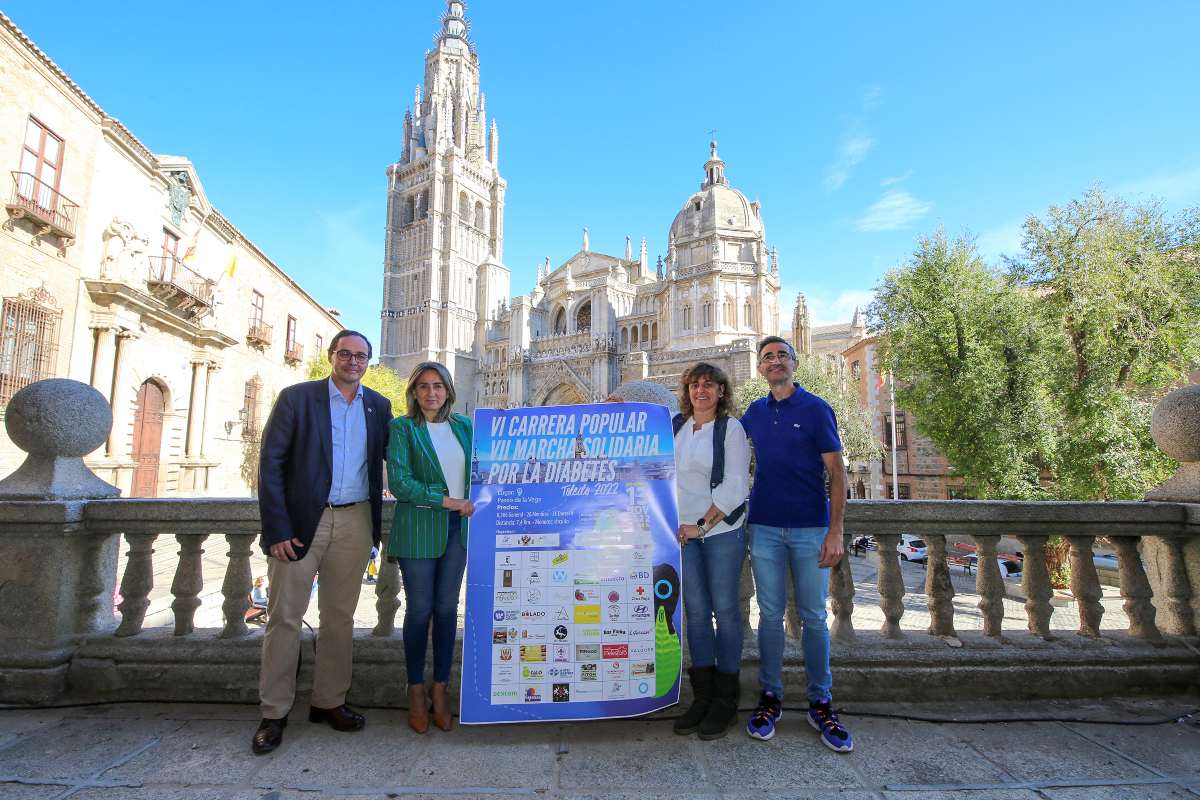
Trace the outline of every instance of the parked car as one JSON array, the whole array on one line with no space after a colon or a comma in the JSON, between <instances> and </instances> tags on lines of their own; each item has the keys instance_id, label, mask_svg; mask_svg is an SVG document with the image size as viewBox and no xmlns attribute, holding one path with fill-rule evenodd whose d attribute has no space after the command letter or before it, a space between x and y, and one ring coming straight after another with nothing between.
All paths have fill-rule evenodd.
<instances>
[{"instance_id":1,"label":"parked car","mask_svg":"<svg viewBox=\"0 0 1200 800\"><path fill-rule=\"evenodd\" d=\"M927 546L924 540L909 534L901 534L901 541L897 546L897 550L902 560L923 563L927 562Z\"/></svg>"},{"instance_id":2,"label":"parked car","mask_svg":"<svg viewBox=\"0 0 1200 800\"><path fill-rule=\"evenodd\" d=\"M1022 566L1021 561L999 557L996 560L1002 577L1007 578L1019 578L1022 574ZM962 557L962 562L965 570L968 574L972 574L976 573L978 566L978 556L972 553Z\"/></svg>"},{"instance_id":3,"label":"parked car","mask_svg":"<svg viewBox=\"0 0 1200 800\"><path fill-rule=\"evenodd\" d=\"M1116 554L1107 554L1093 553L1093 563L1097 569L1105 569L1114 571L1118 571L1119 561Z\"/></svg>"}]
</instances>

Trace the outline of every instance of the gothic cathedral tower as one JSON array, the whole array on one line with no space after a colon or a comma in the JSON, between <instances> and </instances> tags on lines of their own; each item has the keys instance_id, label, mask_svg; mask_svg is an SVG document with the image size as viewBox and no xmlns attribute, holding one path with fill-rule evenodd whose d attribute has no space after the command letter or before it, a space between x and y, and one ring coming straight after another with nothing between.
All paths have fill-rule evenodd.
<instances>
[{"instance_id":1,"label":"gothic cathedral tower","mask_svg":"<svg viewBox=\"0 0 1200 800\"><path fill-rule=\"evenodd\" d=\"M412 108L405 114L403 152L399 161L389 166L380 362L405 378L420 361L435 360L449 367L459 396L456 410L471 412L475 393L472 389L488 322L495 319L509 292L510 273L503 263L503 216L506 184L498 170L499 133L494 119L488 126L477 58L462 0L449 0L434 49L426 54L424 87L417 87Z\"/></svg>"}]
</instances>

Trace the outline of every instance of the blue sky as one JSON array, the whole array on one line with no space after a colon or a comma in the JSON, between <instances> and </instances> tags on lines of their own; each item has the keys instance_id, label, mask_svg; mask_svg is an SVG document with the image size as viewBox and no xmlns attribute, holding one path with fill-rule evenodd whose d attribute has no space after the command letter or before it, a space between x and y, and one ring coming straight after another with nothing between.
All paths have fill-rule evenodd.
<instances>
[{"instance_id":1,"label":"blue sky","mask_svg":"<svg viewBox=\"0 0 1200 800\"><path fill-rule=\"evenodd\" d=\"M508 181L505 261L513 272L513 293L527 292L544 255L557 266L579 248L581 227L589 226L592 249L621 254L625 236L647 237L651 259L665 252L668 226L701 179L710 130L715 128L732 185L762 201L769 243L779 248L787 320L797 291L806 292L818 323L847 318L886 271L908 257L918 236L943 224L950 233L974 232L986 257L1017 250L1023 218L1078 196L1096 182L1133 200L1159 196L1171 210L1200 204L1200 3L931 3L815 4L796 2L532 2L476 0L468 7L491 115L500 123L502 173ZM183 155L195 162L211 201L320 300L341 309L347 324L378 336L387 165L400 156L401 122L445 6L441 0L381 3L71 4L7 0L4 10L110 114L122 120L155 152Z\"/></svg>"}]
</instances>

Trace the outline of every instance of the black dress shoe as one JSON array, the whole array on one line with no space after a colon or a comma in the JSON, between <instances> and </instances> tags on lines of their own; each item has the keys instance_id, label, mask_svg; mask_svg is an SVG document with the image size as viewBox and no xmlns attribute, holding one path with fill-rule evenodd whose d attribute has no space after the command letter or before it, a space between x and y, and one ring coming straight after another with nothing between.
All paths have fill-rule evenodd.
<instances>
[{"instance_id":1,"label":"black dress shoe","mask_svg":"<svg viewBox=\"0 0 1200 800\"><path fill-rule=\"evenodd\" d=\"M269 753L274 750L281 744L283 730L287 723L286 717L278 719L263 718L252 739L252 752L257 755Z\"/></svg>"},{"instance_id":2,"label":"black dress shoe","mask_svg":"<svg viewBox=\"0 0 1200 800\"><path fill-rule=\"evenodd\" d=\"M326 722L336 731L348 732L361 730L365 725L365 717L350 709L346 704L334 708L326 709L314 707L310 708L309 721L315 723Z\"/></svg>"}]
</instances>

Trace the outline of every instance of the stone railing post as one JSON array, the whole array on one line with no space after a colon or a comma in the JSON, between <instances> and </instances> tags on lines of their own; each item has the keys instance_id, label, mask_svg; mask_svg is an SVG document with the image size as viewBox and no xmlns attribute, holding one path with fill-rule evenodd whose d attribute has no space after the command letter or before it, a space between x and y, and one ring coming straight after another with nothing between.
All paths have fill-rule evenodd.
<instances>
[{"instance_id":1,"label":"stone railing post","mask_svg":"<svg viewBox=\"0 0 1200 800\"><path fill-rule=\"evenodd\" d=\"M0 616L0 702L48 703L65 693L70 660L80 636L112 629L115 624L113 610L119 538L114 534L94 535L83 530L84 500L119 496L119 490L98 478L84 465L83 456L105 444L112 424L111 411L103 395L85 384L65 379L48 379L31 384L15 394L6 408L5 424L10 440L29 455L21 466L0 483L0 605L5 610Z\"/></svg>"},{"instance_id":2,"label":"stone railing post","mask_svg":"<svg viewBox=\"0 0 1200 800\"><path fill-rule=\"evenodd\" d=\"M1200 535L1180 540L1148 537L1142 539L1142 551L1157 613L1157 626L1164 634L1195 635L1200 629ZM1193 383L1170 393L1159 402L1152 415L1151 436L1163 452L1181 463L1178 472L1166 482L1147 493L1146 500L1179 502L1200 505L1200 386L1197 382L1200 372L1192 374ZM1200 523L1200 508L1192 515L1193 525Z\"/></svg>"}]
</instances>

